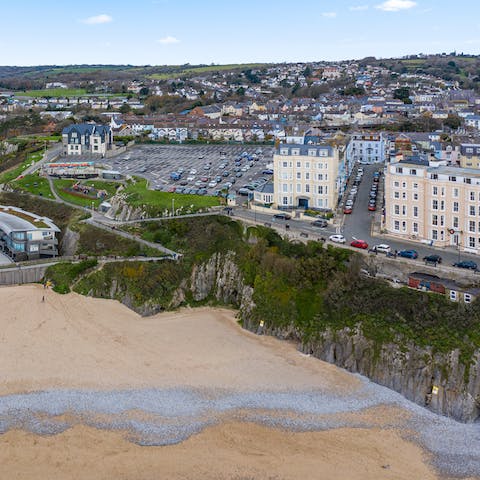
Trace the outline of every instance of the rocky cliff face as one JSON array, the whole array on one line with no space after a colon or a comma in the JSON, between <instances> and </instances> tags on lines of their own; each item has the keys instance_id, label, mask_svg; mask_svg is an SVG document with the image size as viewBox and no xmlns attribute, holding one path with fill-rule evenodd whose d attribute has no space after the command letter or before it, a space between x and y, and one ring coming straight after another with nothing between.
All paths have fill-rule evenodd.
<instances>
[{"instance_id":1,"label":"rocky cliff face","mask_svg":"<svg viewBox=\"0 0 480 480\"><path fill-rule=\"evenodd\" d=\"M168 305L149 304L142 307L132 307L133 301L124 293L122 302L144 315L149 315L168 308L175 308L187 302L190 298L197 302L209 300L219 304L233 305L239 308L239 315L245 328L256 333L273 335L279 338L297 341L301 351L346 369L366 376L375 382L395 390L416 403L426 407L437 413L447 415L464 422L472 422L480 418L480 351L475 352L469 369L459 359L459 351L454 351L449 354L434 354L430 348L421 348L413 344L400 346L395 344L388 344L376 349L373 342L364 337L360 330L325 331L314 341L303 343L301 333L292 326L286 329L262 328L253 320L251 313L255 307L252 288L244 284L242 273L235 261L235 256L232 252L225 255L216 253L206 261L194 266L188 278L184 279L174 293ZM109 294L111 298L119 298L114 284Z\"/></svg>"},{"instance_id":2,"label":"rocky cliff face","mask_svg":"<svg viewBox=\"0 0 480 480\"><path fill-rule=\"evenodd\" d=\"M480 350L475 353L473 362L469 369L459 361L459 351L454 351L449 354L432 354L432 349L409 345L401 350L397 344L386 344L379 350L357 330L353 332L347 329L339 332L325 331L317 341L301 345L302 351L351 371L365 375L375 382L395 390L419 405L426 406L436 413L443 414L464 422L473 422L480 417Z\"/></svg>"}]
</instances>

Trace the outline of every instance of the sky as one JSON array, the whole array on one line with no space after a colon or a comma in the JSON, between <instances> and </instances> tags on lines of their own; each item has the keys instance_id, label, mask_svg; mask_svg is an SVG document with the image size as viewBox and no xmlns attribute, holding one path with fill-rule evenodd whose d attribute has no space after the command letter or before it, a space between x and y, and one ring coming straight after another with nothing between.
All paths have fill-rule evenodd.
<instances>
[{"instance_id":1,"label":"sky","mask_svg":"<svg viewBox=\"0 0 480 480\"><path fill-rule=\"evenodd\" d=\"M301 0L241 0L84 0L76 2L56 0L0 0L0 65L130 64L135 65L261 63L356 59L368 56L387 58L420 53L464 52L474 54L480 54L480 2L476 0Z\"/></svg>"}]
</instances>

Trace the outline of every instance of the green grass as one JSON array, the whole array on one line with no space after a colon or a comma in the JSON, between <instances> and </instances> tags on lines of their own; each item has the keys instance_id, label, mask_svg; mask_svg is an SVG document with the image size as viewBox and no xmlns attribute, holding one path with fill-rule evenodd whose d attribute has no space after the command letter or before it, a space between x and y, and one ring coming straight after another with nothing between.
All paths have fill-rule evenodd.
<instances>
[{"instance_id":1,"label":"green grass","mask_svg":"<svg viewBox=\"0 0 480 480\"><path fill-rule=\"evenodd\" d=\"M14 92L16 96L41 97L70 97L81 96L86 94L86 89L69 89L55 88L53 89L31 90Z\"/></svg>"},{"instance_id":2,"label":"green grass","mask_svg":"<svg viewBox=\"0 0 480 480\"><path fill-rule=\"evenodd\" d=\"M97 180L86 180L88 181L84 181L81 183L88 186L92 186L97 190L104 190L108 193L106 198L108 198L112 196L116 193L117 189L120 184L117 182L109 182Z\"/></svg>"},{"instance_id":3,"label":"green grass","mask_svg":"<svg viewBox=\"0 0 480 480\"><path fill-rule=\"evenodd\" d=\"M53 290L58 293L63 294L69 293L71 285L78 276L97 265L97 260L86 260L78 263L59 263L48 268L45 275L45 280L50 280L53 284Z\"/></svg>"},{"instance_id":4,"label":"green grass","mask_svg":"<svg viewBox=\"0 0 480 480\"><path fill-rule=\"evenodd\" d=\"M43 155L43 150L28 154L25 159L21 164L14 168L5 172L0 175L0 183L8 183L16 179L21 175L23 171L27 169L28 167L42 159Z\"/></svg>"},{"instance_id":5,"label":"green grass","mask_svg":"<svg viewBox=\"0 0 480 480\"><path fill-rule=\"evenodd\" d=\"M181 214L192 213L207 209L214 206L220 205L220 199L217 197L193 195L185 195L165 192L161 192L147 189L147 181L143 179L136 179L136 181L130 183L125 189L126 199L127 203L135 207L142 207L150 216L164 216L172 211L172 203L177 214Z\"/></svg>"},{"instance_id":6,"label":"green grass","mask_svg":"<svg viewBox=\"0 0 480 480\"><path fill-rule=\"evenodd\" d=\"M28 193L46 198L55 199L51 191L49 183L47 179L39 176L37 172L34 174L26 175L21 179L11 182L11 186L15 189Z\"/></svg>"},{"instance_id":7,"label":"green grass","mask_svg":"<svg viewBox=\"0 0 480 480\"><path fill-rule=\"evenodd\" d=\"M104 199L97 198L95 199L78 196L74 194L64 190L69 188L73 186L77 181L76 180L62 179L54 179L53 181L55 189L58 195L64 200L70 203L80 206L90 208L92 207L92 201L95 208L97 208Z\"/></svg>"}]
</instances>

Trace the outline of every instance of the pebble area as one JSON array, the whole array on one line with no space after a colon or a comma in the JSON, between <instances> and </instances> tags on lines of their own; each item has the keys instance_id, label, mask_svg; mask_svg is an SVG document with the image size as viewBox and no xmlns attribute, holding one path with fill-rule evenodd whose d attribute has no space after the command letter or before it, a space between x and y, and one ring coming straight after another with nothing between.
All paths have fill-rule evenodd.
<instances>
[{"instance_id":1,"label":"pebble area","mask_svg":"<svg viewBox=\"0 0 480 480\"><path fill-rule=\"evenodd\" d=\"M359 375L363 387L352 395L335 395L330 392L289 390L281 392L198 389L156 389L109 391L61 390L42 391L25 394L0 396L0 434L17 427L37 434L48 435L59 433L75 424L80 423L102 429L127 431L130 440L142 445L164 445L178 443L208 426L230 419L255 422L270 426L300 431L318 431L343 427L373 427L366 416L351 417L350 413L359 413L373 407L384 406L398 407L409 413L400 420L396 417L381 428L393 428L407 439L412 439L433 454L434 465L442 474L459 477L480 476L480 424L463 424L435 414L407 400L395 392L371 382Z\"/></svg>"}]
</instances>

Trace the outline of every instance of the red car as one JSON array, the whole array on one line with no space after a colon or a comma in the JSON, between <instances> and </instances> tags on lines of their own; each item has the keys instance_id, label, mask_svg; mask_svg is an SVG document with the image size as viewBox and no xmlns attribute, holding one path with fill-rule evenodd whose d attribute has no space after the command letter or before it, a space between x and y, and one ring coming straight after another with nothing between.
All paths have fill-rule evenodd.
<instances>
[{"instance_id":1,"label":"red car","mask_svg":"<svg viewBox=\"0 0 480 480\"><path fill-rule=\"evenodd\" d=\"M368 247L368 243L363 240L353 240L350 245L353 247L364 249L367 249Z\"/></svg>"},{"instance_id":2,"label":"red car","mask_svg":"<svg viewBox=\"0 0 480 480\"><path fill-rule=\"evenodd\" d=\"M353 211L352 207L345 207L343 211L344 214L351 214Z\"/></svg>"},{"instance_id":3,"label":"red car","mask_svg":"<svg viewBox=\"0 0 480 480\"><path fill-rule=\"evenodd\" d=\"M376 211L376 205L374 204L369 204L368 206L368 210L371 211Z\"/></svg>"}]
</instances>

